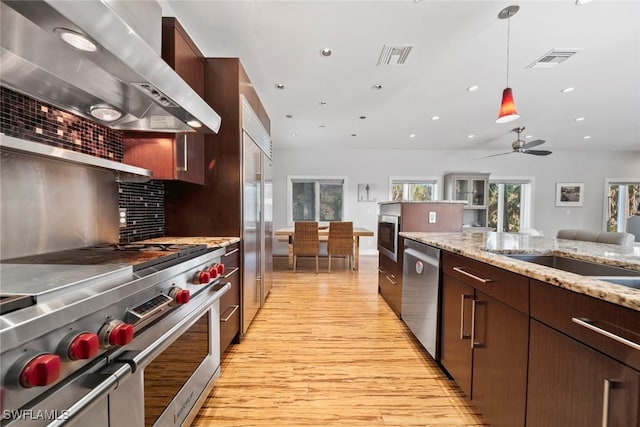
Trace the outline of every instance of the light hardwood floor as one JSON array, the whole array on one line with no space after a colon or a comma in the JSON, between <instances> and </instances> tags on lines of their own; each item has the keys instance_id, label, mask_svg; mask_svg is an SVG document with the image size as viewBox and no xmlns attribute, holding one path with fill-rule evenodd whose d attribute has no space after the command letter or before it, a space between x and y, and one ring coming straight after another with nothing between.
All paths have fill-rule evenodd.
<instances>
[{"instance_id":1,"label":"light hardwood floor","mask_svg":"<svg viewBox=\"0 0 640 427\"><path fill-rule=\"evenodd\" d=\"M302 258L296 274L277 263L272 291L241 344L233 346L223 357L221 375L193 425L200 426L468 426L488 425L473 407L465 400L457 386L443 374L377 292L377 257L361 257L360 270L354 273L347 272L343 260L334 260L331 274L326 273L326 259L321 261L319 274L314 274L314 260Z\"/></svg>"}]
</instances>

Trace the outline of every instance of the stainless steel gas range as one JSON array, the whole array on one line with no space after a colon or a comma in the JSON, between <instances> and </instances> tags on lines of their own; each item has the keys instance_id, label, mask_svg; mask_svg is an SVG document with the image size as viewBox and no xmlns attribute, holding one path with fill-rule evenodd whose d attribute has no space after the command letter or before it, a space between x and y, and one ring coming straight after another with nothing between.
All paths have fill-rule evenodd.
<instances>
[{"instance_id":1,"label":"stainless steel gas range","mask_svg":"<svg viewBox=\"0 0 640 427\"><path fill-rule=\"evenodd\" d=\"M224 249L209 249L203 245L134 245L95 246L7 260L0 262L0 309L1 425L14 426L70 425L79 426L177 426L190 424L219 374L220 357L219 340L219 298L230 288L229 284L219 282L225 267L219 262Z\"/></svg>"}]
</instances>

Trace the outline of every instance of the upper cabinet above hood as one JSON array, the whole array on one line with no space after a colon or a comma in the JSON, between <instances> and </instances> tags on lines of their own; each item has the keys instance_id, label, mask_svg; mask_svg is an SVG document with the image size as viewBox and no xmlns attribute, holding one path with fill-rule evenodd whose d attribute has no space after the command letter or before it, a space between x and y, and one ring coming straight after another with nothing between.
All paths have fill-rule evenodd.
<instances>
[{"instance_id":1,"label":"upper cabinet above hood","mask_svg":"<svg viewBox=\"0 0 640 427\"><path fill-rule=\"evenodd\" d=\"M161 12L156 2L133 2L144 7L157 8L158 15L134 16L121 8L125 2L114 0L58 1L54 0L32 1L3 1L0 9L1 25L0 78L3 85L115 129L167 132L186 132L198 129L186 123L200 122L200 130L218 132L222 118L159 56L152 46L155 39L160 40L162 31ZM82 51L71 46L62 40L63 29L86 36L96 45L95 51ZM101 106L111 106L122 114L120 118L110 121L98 119L91 113Z\"/></svg>"}]
</instances>

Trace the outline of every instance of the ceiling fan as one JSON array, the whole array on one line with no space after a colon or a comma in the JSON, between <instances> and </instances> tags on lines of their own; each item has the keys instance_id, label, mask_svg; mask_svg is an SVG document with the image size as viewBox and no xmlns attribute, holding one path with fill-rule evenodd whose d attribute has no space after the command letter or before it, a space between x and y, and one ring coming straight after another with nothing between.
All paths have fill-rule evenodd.
<instances>
[{"instance_id":1,"label":"ceiling fan","mask_svg":"<svg viewBox=\"0 0 640 427\"><path fill-rule=\"evenodd\" d=\"M527 142L520 139L520 135L525 129L525 127L518 127L511 130L517 133L517 139L513 141L512 146L513 150L509 152L496 154L484 157L492 157L504 155L514 153L521 153L534 155L539 156L546 156L551 154L553 152L546 150L531 150L531 148L538 146L546 142L543 140L535 140Z\"/></svg>"}]
</instances>

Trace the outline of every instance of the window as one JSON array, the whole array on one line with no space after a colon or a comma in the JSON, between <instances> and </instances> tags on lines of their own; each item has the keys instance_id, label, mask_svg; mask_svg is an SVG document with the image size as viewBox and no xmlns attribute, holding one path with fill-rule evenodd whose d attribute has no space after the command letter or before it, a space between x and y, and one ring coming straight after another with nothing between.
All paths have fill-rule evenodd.
<instances>
[{"instance_id":1,"label":"window","mask_svg":"<svg viewBox=\"0 0 640 427\"><path fill-rule=\"evenodd\" d=\"M412 178L390 177L390 199L393 201L429 201L438 199L437 192L437 178Z\"/></svg>"},{"instance_id":2,"label":"window","mask_svg":"<svg viewBox=\"0 0 640 427\"><path fill-rule=\"evenodd\" d=\"M341 221L344 216L344 187L345 179L341 178L294 177L289 177L289 206L290 222L301 221L305 220L322 222L337 221Z\"/></svg>"},{"instance_id":3,"label":"window","mask_svg":"<svg viewBox=\"0 0 640 427\"><path fill-rule=\"evenodd\" d=\"M531 180L527 179L506 179L502 180L491 180L489 185L488 222L488 226L498 231L507 232L517 232L530 228L531 208Z\"/></svg>"},{"instance_id":4,"label":"window","mask_svg":"<svg viewBox=\"0 0 640 427\"><path fill-rule=\"evenodd\" d=\"M625 231L626 219L635 212L640 209L640 182L635 182L632 180L608 180L607 191L608 189L607 200L607 210L606 231Z\"/></svg>"}]
</instances>

